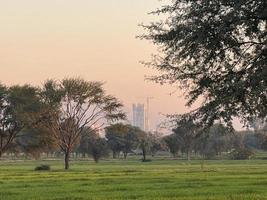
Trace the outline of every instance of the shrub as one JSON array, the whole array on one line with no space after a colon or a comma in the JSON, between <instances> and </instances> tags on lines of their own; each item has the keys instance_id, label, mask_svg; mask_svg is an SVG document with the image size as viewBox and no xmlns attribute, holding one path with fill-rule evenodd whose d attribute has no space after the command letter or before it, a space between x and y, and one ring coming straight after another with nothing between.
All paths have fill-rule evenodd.
<instances>
[{"instance_id":1,"label":"shrub","mask_svg":"<svg viewBox=\"0 0 267 200\"><path fill-rule=\"evenodd\" d=\"M230 153L230 158L234 160L244 160L251 159L251 158L254 154L255 153L251 150L247 149L237 149L239 150L234 150L234 151Z\"/></svg>"},{"instance_id":2,"label":"shrub","mask_svg":"<svg viewBox=\"0 0 267 200\"><path fill-rule=\"evenodd\" d=\"M143 160L145 159L140 160L143 162L151 162L153 161L149 159Z\"/></svg>"},{"instance_id":3,"label":"shrub","mask_svg":"<svg viewBox=\"0 0 267 200\"><path fill-rule=\"evenodd\" d=\"M49 171L50 169L50 165L39 165L41 166L37 166L35 169L35 171Z\"/></svg>"}]
</instances>

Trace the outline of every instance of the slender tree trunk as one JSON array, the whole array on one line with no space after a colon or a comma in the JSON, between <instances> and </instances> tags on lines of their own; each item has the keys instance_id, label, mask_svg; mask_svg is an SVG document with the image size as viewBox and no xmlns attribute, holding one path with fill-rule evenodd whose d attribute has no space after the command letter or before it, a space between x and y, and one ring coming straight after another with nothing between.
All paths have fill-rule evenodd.
<instances>
[{"instance_id":1,"label":"slender tree trunk","mask_svg":"<svg viewBox=\"0 0 267 200\"><path fill-rule=\"evenodd\" d=\"M65 160L64 158L65 164L65 170L68 170L69 168L69 163L70 155L70 151L68 148L65 152Z\"/></svg>"},{"instance_id":2,"label":"slender tree trunk","mask_svg":"<svg viewBox=\"0 0 267 200\"><path fill-rule=\"evenodd\" d=\"M117 158L116 157L116 153L117 152L113 151L113 159Z\"/></svg>"},{"instance_id":3,"label":"slender tree trunk","mask_svg":"<svg viewBox=\"0 0 267 200\"><path fill-rule=\"evenodd\" d=\"M191 159L191 149L189 149L191 148L187 149L187 160L190 161Z\"/></svg>"},{"instance_id":4,"label":"slender tree trunk","mask_svg":"<svg viewBox=\"0 0 267 200\"><path fill-rule=\"evenodd\" d=\"M128 158L127 157L127 152L124 152L124 159Z\"/></svg>"},{"instance_id":5,"label":"slender tree trunk","mask_svg":"<svg viewBox=\"0 0 267 200\"><path fill-rule=\"evenodd\" d=\"M142 153L143 151L143 161L146 161L146 151L143 147Z\"/></svg>"}]
</instances>

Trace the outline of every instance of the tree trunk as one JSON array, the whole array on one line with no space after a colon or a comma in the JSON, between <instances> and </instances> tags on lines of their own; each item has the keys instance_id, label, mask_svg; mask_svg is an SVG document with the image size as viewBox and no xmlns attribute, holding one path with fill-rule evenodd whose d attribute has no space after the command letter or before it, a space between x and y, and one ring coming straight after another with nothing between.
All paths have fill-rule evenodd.
<instances>
[{"instance_id":1,"label":"tree trunk","mask_svg":"<svg viewBox=\"0 0 267 200\"><path fill-rule=\"evenodd\" d=\"M127 152L124 152L124 159L128 158L127 157Z\"/></svg>"},{"instance_id":2,"label":"tree trunk","mask_svg":"<svg viewBox=\"0 0 267 200\"><path fill-rule=\"evenodd\" d=\"M70 155L70 151L68 148L65 152L65 160L64 158L65 162L65 170L68 170L69 168L69 163Z\"/></svg>"},{"instance_id":3,"label":"tree trunk","mask_svg":"<svg viewBox=\"0 0 267 200\"><path fill-rule=\"evenodd\" d=\"M146 161L146 150L144 149L142 150L143 154L143 162Z\"/></svg>"},{"instance_id":4,"label":"tree trunk","mask_svg":"<svg viewBox=\"0 0 267 200\"><path fill-rule=\"evenodd\" d=\"M116 153L117 152L113 151L113 159L117 158L116 157Z\"/></svg>"},{"instance_id":5,"label":"tree trunk","mask_svg":"<svg viewBox=\"0 0 267 200\"><path fill-rule=\"evenodd\" d=\"M191 149L188 149L187 152L187 160L190 161L191 159Z\"/></svg>"}]
</instances>

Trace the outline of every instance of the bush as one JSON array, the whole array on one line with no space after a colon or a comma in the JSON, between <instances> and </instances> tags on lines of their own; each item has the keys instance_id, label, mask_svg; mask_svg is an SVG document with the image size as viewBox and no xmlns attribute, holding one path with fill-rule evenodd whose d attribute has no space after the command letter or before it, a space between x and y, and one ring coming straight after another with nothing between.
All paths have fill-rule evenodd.
<instances>
[{"instance_id":1,"label":"bush","mask_svg":"<svg viewBox=\"0 0 267 200\"><path fill-rule=\"evenodd\" d=\"M143 159L140 161L145 162L152 162L152 160L150 159L143 160L145 159Z\"/></svg>"},{"instance_id":2,"label":"bush","mask_svg":"<svg viewBox=\"0 0 267 200\"><path fill-rule=\"evenodd\" d=\"M35 169L35 171L49 171L50 170L50 166L48 165L39 165L41 166L37 166Z\"/></svg>"},{"instance_id":3,"label":"bush","mask_svg":"<svg viewBox=\"0 0 267 200\"><path fill-rule=\"evenodd\" d=\"M247 149L237 149L239 150L235 150L232 152L230 154L231 159L236 160L246 160L251 159L251 158L254 154L255 153L251 150Z\"/></svg>"}]
</instances>

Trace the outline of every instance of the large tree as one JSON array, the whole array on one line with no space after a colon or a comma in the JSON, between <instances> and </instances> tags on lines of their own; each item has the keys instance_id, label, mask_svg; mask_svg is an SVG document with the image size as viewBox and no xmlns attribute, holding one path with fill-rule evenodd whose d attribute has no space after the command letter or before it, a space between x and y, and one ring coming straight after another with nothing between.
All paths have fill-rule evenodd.
<instances>
[{"instance_id":1,"label":"large tree","mask_svg":"<svg viewBox=\"0 0 267 200\"><path fill-rule=\"evenodd\" d=\"M147 31L141 38L150 40L159 47L159 53L153 57L153 60L147 64L159 70L162 74L155 77L151 77L152 80L162 83L169 83L177 85L185 89L188 100L187 105L190 106L198 100L199 98L203 100L201 106L197 109L191 112L190 116L196 118L206 125L211 125L215 120L222 119L230 125L233 115L242 118L246 123L253 117L266 118L267 112L267 4L266 0L197 0L174 0L169 4L151 13L161 15L164 20L160 20L144 26Z\"/></svg>"},{"instance_id":2,"label":"large tree","mask_svg":"<svg viewBox=\"0 0 267 200\"><path fill-rule=\"evenodd\" d=\"M32 127L39 123L40 119L39 117L43 107L41 101L38 88L29 85L17 86L19 85L8 87L0 84L0 156L8 150L21 131L26 128Z\"/></svg>"},{"instance_id":3,"label":"large tree","mask_svg":"<svg viewBox=\"0 0 267 200\"><path fill-rule=\"evenodd\" d=\"M103 88L103 84L99 82L91 82L76 78L67 78L60 81L48 80L44 85L42 93L43 95L43 99L47 107L49 112L45 113L47 117L44 124L50 131L61 150L64 152L65 158L65 169L69 169L69 163L70 155L74 147L78 143L83 131L87 127L89 127L91 131L98 131L108 122L122 119L126 116L122 111L122 104L114 97L106 94L105 90Z\"/></svg>"}]
</instances>

